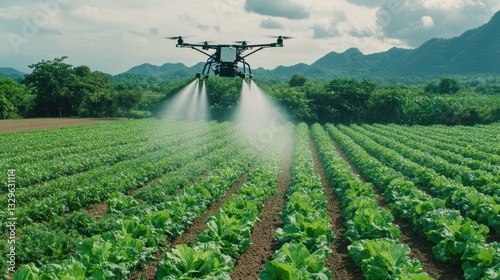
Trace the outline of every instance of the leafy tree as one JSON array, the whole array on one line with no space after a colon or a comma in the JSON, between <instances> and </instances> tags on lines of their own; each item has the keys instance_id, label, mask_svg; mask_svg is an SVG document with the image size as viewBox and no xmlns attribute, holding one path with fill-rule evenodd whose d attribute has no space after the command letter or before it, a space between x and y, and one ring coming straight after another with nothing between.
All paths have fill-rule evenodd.
<instances>
[{"instance_id":1,"label":"leafy tree","mask_svg":"<svg viewBox=\"0 0 500 280\"><path fill-rule=\"evenodd\" d=\"M0 78L0 119L16 118L28 116L29 112L31 108L33 97L26 89L26 88L19 84L14 80L10 78Z\"/></svg>"},{"instance_id":2,"label":"leafy tree","mask_svg":"<svg viewBox=\"0 0 500 280\"><path fill-rule=\"evenodd\" d=\"M301 75L297 74L293 74L289 82L289 86L292 87L298 87L305 86L303 85L307 82L307 78Z\"/></svg>"},{"instance_id":3,"label":"leafy tree","mask_svg":"<svg viewBox=\"0 0 500 280\"><path fill-rule=\"evenodd\" d=\"M81 100L74 100L80 104L79 109L80 116L95 117L113 116L116 112L113 108L113 96L112 85L108 75L98 71L91 72L87 66L80 66L75 68L75 72L78 78L74 90L80 92Z\"/></svg>"},{"instance_id":4,"label":"leafy tree","mask_svg":"<svg viewBox=\"0 0 500 280\"><path fill-rule=\"evenodd\" d=\"M132 108L138 103L142 96L142 92L138 91L132 91L126 90L128 91L120 91L115 94L114 99L113 98L115 107L119 113L123 116L130 118Z\"/></svg>"},{"instance_id":5,"label":"leafy tree","mask_svg":"<svg viewBox=\"0 0 500 280\"><path fill-rule=\"evenodd\" d=\"M376 86L375 83L364 80L363 81L352 79L336 79L327 83L322 87L324 89L308 95L313 111L317 116L320 122L346 123L359 122L363 121L365 116L369 98L374 91Z\"/></svg>"},{"instance_id":6,"label":"leafy tree","mask_svg":"<svg viewBox=\"0 0 500 280\"><path fill-rule=\"evenodd\" d=\"M366 116L366 122L385 123L399 123L403 121L404 117L405 108L406 102L406 97L404 93L400 90L395 88L378 92L372 95L369 101L369 106L367 112L370 112Z\"/></svg>"},{"instance_id":7,"label":"leafy tree","mask_svg":"<svg viewBox=\"0 0 500 280\"><path fill-rule=\"evenodd\" d=\"M451 78L441 78L439 83L432 82L426 85L424 89L425 92L435 94L454 94L458 92L461 88L460 84L455 80Z\"/></svg>"},{"instance_id":8,"label":"leafy tree","mask_svg":"<svg viewBox=\"0 0 500 280\"><path fill-rule=\"evenodd\" d=\"M43 117L68 116L76 115L78 107L73 101L74 94L70 87L75 84L76 77L72 66L63 62L68 57L62 57L52 60L44 61L28 66L33 69L32 73L25 76L24 83L33 90L36 96L35 100L34 111L35 115Z\"/></svg>"},{"instance_id":9,"label":"leafy tree","mask_svg":"<svg viewBox=\"0 0 500 280\"><path fill-rule=\"evenodd\" d=\"M461 87L457 81L453 79L449 78L441 78L440 82L438 86L438 93L441 94L453 94L458 92L461 88Z\"/></svg>"},{"instance_id":10,"label":"leafy tree","mask_svg":"<svg viewBox=\"0 0 500 280\"><path fill-rule=\"evenodd\" d=\"M304 92L299 91L295 88L289 88L287 89L281 89L273 90L269 92L273 99L286 108L291 117L295 119L300 121L305 120L310 121L315 119L311 114L311 111Z\"/></svg>"},{"instance_id":11,"label":"leafy tree","mask_svg":"<svg viewBox=\"0 0 500 280\"><path fill-rule=\"evenodd\" d=\"M221 121L226 120L230 118L238 101L240 97L242 87L242 83L241 79L232 79L212 77L206 81L206 87L209 103L211 110L211 115L216 119Z\"/></svg>"}]
</instances>

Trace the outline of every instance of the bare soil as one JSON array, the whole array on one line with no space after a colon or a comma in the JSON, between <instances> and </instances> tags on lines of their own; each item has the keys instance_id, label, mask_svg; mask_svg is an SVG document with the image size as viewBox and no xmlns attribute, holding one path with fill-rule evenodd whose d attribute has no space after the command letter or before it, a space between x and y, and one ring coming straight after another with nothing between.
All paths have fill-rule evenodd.
<instances>
[{"instance_id":1,"label":"bare soil","mask_svg":"<svg viewBox=\"0 0 500 280\"><path fill-rule=\"evenodd\" d=\"M101 203L90 206L87 207L89 208L85 208L81 211L83 211L90 215L94 220L95 221L97 221L103 217L104 217L108 209L107 203L105 202L101 202Z\"/></svg>"},{"instance_id":2,"label":"bare soil","mask_svg":"<svg viewBox=\"0 0 500 280\"><path fill-rule=\"evenodd\" d=\"M114 118L34 118L32 119L26 119L4 120L0 120L0 133L4 133L24 131L33 130L38 130L55 129L63 127L74 126L86 125L98 122L101 122L115 120Z\"/></svg>"},{"instance_id":3,"label":"bare soil","mask_svg":"<svg viewBox=\"0 0 500 280\"><path fill-rule=\"evenodd\" d=\"M325 190L328 202L328 214L332 220L332 227L335 237L334 241L329 245L332 252L329 257L325 262L326 268L332 273L333 279L363 279L363 275L361 269L349 256L347 248L350 244L350 241L343 235L347 230L344 225L345 219L343 215L339 201L336 196L332 185L326 176L324 167L320 159L317 149L311 140L310 145L313 155L315 172L321 177L322 184Z\"/></svg>"},{"instance_id":4,"label":"bare soil","mask_svg":"<svg viewBox=\"0 0 500 280\"><path fill-rule=\"evenodd\" d=\"M280 172L277 183L279 194L271 197L264 202L264 206L259 215L260 222L255 223L251 237L251 244L247 251L238 258L233 272L230 279L258 279L261 271L265 269L265 264L280 247L278 243L273 240L276 231L279 228L284 226L278 214L283 210L286 201L285 197L285 193L289 186L291 181L291 166L293 150L293 145L289 142L287 151L283 160L280 164Z\"/></svg>"},{"instance_id":5,"label":"bare soil","mask_svg":"<svg viewBox=\"0 0 500 280\"><path fill-rule=\"evenodd\" d=\"M231 196L238 192L239 188L247 181L248 174L246 174L238 179L238 180L228 192L224 198L209 206L206 212L202 215L195 219L192 225L187 228L182 235L171 240L166 247L160 249L152 261L148 262L147 266L141 267L128 278L138 280L155 279L156 271L158 264L163 258L167 249L180 244L190 244L194 242L197 234L205 230L205 222L208 217L215 214L220 209L221 205L229 200Z\"/></svg>"}]
</instances>

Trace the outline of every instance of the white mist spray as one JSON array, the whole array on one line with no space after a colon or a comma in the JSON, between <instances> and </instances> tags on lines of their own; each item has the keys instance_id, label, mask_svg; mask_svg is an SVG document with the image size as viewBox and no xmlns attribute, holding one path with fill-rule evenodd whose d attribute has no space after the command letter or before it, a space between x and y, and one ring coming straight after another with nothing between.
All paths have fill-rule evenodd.
<instances>
[{"instance_id":1,"label":"white mist spray","mask_svg":"<svg viewBox=\"0 0 500 280\"><path fill-rule=\"evenodd\" d=\"M251 80L249 83L243 80L241 96L239 103L233 118L237 126L238 130L248 141L252 145L260 149L264 148L268 144L272 142L288 121L288 116L283 110L268 97L266 93Z\"/></svg>"},{"instance_id":2,"label":"white mist spray","mask_svg":"<svg viewBox=\"0 0 500 280\"><path fill-rule=\"evenodd\" d=\"M198 121L200 120L205 121L209 120L208 103L207 93L206 91L205 82L196 79L174 96L166 106L163 116L169 119L181 120ZM202 83L201 90L200 87L200 83Z\"/></svg>"}]
</instances>

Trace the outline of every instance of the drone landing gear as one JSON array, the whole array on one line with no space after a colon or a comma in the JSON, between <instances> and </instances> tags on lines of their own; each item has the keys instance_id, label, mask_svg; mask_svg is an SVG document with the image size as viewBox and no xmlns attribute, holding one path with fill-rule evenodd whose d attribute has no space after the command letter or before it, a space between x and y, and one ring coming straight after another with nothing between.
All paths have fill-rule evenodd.
<instances>
[{"instance_id":1,"label":"drone landing gear","mask_svg":"<svg viewBox=\"0 0 500 280\"><path fill-rule=\"evenodd\" d=\"M247 79L252 79L252 74L246 73L240 71L240 72L237 73L238 76L244 79L249 78Z\"/></svg>"},{"instance_id":2,"label":"drone landing gear","mask_svg":"<svg viewBox=\"0 0 500 280\"><path fill-rule=\"evenodd\" d=\"M197 78L202 80L210 78L209 77L209 75L201 74L203 73L196 73L196 78Z\"/></svg>"}]
</instances>

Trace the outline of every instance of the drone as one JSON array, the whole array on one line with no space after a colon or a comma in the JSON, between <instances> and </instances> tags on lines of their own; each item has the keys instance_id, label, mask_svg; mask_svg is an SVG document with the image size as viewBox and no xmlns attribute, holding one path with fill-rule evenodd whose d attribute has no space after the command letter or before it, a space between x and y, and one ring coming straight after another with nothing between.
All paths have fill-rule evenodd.
<instances>
[{"instance_id":1,"label":"drone","mask_svg":"<svg viewBox=\"0 0 500 280\"><path fill-rule=\"evenodd\" d=\"M209 77L210 71L221 77L234 77L238 76L242 78L252 78L252 71L250 65L245 59L249 56L265 48L284 47L283 40L294 38L287 36L269 36L276 39L276 42L264 44L249 44L245 41L236 41L237 44L222 44L214 45L207 41L197 44L186 43L182 36L176 36L174 37L165 37L168 39L177 40L176 47L193 49L209 57L208 58L201 73L197 73L195 77L206 79ZM242 71L239 71L238 66L241 62L242 66ZM209 50L216 50L212 55L208 53ZM251 52L244 54L247 51Z\"/></svg>"}]
</instances>

